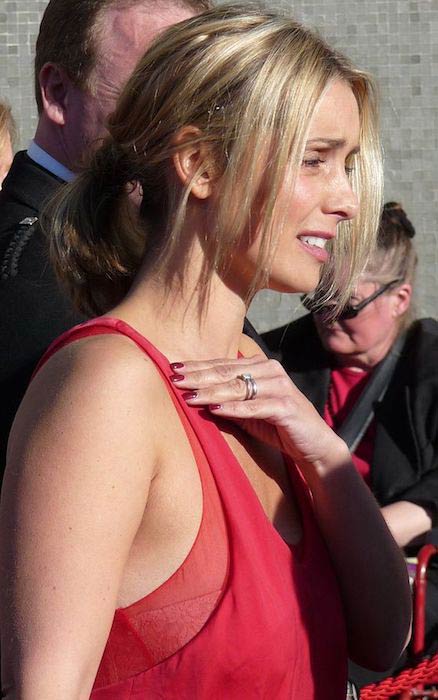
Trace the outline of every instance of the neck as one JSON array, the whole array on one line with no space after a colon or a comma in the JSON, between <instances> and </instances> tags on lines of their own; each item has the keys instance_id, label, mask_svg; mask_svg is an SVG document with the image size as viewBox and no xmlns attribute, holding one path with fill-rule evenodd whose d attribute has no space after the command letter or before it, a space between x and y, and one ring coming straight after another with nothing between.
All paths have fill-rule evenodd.
<instances>
[{"instance_id":1,"label":"neck","mask_svg":"<svg viewBox=\"0 0 438 700\"><path fill-rule=\"evenodd\" d=\"M198 283L199 276L193 272L198 268L193 259L188 267L192 271L185 276L183 287L176 282L168 289L157 274L139 275L126 299L113 310L112 314L128 322L149 339L171 362L185 360L197 360L224 357L236 358L246 310L246 306L242 298L225 284L218 275L214 274L204 305Z\"/></svg>"},{"instance_id":2,"label":"neck","mask_svg":"<svg viewBox=\"0 0 438 700\"><path fill-rule=\"evenodd\" d=\"M73 170L65 145L61 137L60 127L56 127L46 120L44 115L41 115L38 124L34 138L34 142L47 153L61 164L70 170Z\"/></svg>"}]
</instances>

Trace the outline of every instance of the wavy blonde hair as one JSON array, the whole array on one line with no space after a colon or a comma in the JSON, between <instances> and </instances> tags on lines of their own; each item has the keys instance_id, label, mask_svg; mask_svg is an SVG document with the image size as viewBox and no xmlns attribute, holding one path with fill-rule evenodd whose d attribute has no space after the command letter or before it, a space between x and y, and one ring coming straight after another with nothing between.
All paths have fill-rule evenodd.
<instances>
[{"instance_id":1,"label":"wavy blonde hair","mask_svg":"<svg viewBox=\"0 0 438 700\"><path fill-rule=\"evenodd\" d=\"M261 211L257 224L262 233L257 269L250 293L266 284L277 237L272 225L275 203L286 174L299 173L311 117L326 88L339 79L350 85L359 105L361 128L359 154L351 182L361 201L357 220L340 224L330 263L323 272L322 287L325 298L335 294L346 300L359 271L363 269L366 256L375 239L381 206L382 166L377 124L376 89L368 74L353 67L348 59L328 46L320 36L288 17L246 5L225 6L214 9L171 27L149 48L126 86L108 123L109 135L101 149L95 153L89 168L60 193L51 207L49 231L54 264L61 278L65 281L78 308L90 314L105 312L125 295L142 261L166 272L185 267L177 257L190 189L190 182L183 193L172 182L169 165L176 150L174 135L184 126L197 127L195 142L206 144L220 174L220 197L215 214L216 230L206 243L207 253L201 288L205 291L214 271L226 268L233 251L251 235L250 224L255 210ZM127 194L127 183L140 183L144 194L140 213L137 217Z\"/></svg>"}]
</instances>

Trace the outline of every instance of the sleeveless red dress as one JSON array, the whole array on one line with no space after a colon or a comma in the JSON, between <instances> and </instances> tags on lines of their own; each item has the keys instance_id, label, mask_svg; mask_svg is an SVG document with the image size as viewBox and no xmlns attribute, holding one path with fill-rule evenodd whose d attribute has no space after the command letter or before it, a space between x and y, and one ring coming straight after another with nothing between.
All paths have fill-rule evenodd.
<instances>
[{"instance_id":1,"label":"sleeveless red dress","mask_svg":"<svg viewBox=\"0 0 438 700\"><path fill-rule=\"evenodd\" d=\"M203 494L203 514L198 535L185 561L173 575L155 591L126 608L116 610L113 623L94 684L91 700L138 700L143 699L186 700L344 700L346 691L346 633L339 591L328 553L314 518L308 488L295 466L290 462L290 475L300 509L303 536L296 546L287 545L268 519L249 481L211 416L201 409L189 407L169 378L173 373L166 358L143 337L123 321L104 317L80 325L64 334L50 346L39 367L56 351L72 341L97 334L120 333L132 339L154 362L163 378L189 439L199 471Z\"/></svg>"}]
</instances>

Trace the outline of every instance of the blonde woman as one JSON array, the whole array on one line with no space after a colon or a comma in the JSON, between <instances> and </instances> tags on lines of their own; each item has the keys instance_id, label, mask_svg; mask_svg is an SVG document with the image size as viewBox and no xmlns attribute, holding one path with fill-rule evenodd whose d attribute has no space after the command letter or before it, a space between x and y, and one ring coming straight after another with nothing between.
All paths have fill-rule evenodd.
<instances>
[{"instance_id":1,"label":"blonde woman","mask_svg":"<svg viewBox=\"0 0 438 700\"><path fill-rule=\"evenodd\" d=\"M10 106L0 101L0 189L12 163L13 157L13 148L16 132L15 124Z\"/></svg>"},{"instance_id":2,"label":"blonde woman","mask_svg":"<svg viewBox=\"0 0 438 700\"><path fill-rule=\"evenodd\" d=\"M241 332L247 305L257 290L266 287L285 292L310 291L318 284L329 239L334 251L326 273L328 296L342 283L345 298L375 232L380 204L380 163L373 87L369 78L293 20L248 8L227 6L182 23L164 33L143 57L108 123L109 136L88 170L62 193L52 208L52 247L56 265L79 308L102 315L60 337L43 360L21 406L11 435L2 507L2 639L4 692L7 698L41 699L204 698L340 699L345 696L347 650L357 661L379 667L392 663L406 643L410 623L409 592L404 563L377 506L352 465L347 449L275 362L268 361ZM143 194L139 220L134 217L129 193L138 182Z\"/></svg>"}]
</instances>

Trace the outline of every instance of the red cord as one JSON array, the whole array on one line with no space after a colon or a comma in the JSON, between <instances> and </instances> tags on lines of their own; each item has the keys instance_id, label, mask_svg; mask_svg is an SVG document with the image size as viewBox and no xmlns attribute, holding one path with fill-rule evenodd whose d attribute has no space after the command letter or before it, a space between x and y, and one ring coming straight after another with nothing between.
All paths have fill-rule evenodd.
<instances>
[{"instance_id":1,"label":"red cord","mask_svg":"<svg viewBox=\"0 0 438 700\"><path fill-rule=\"evenodd\" d=\"M424 659L415 666L404 670L394 677L387 678L377 683L368 685L361 689L360 694L361 700L389 700L404 691L414 689L417 684L438 684L438 653L430 658Z\"/></svg>"}]
</instances>

